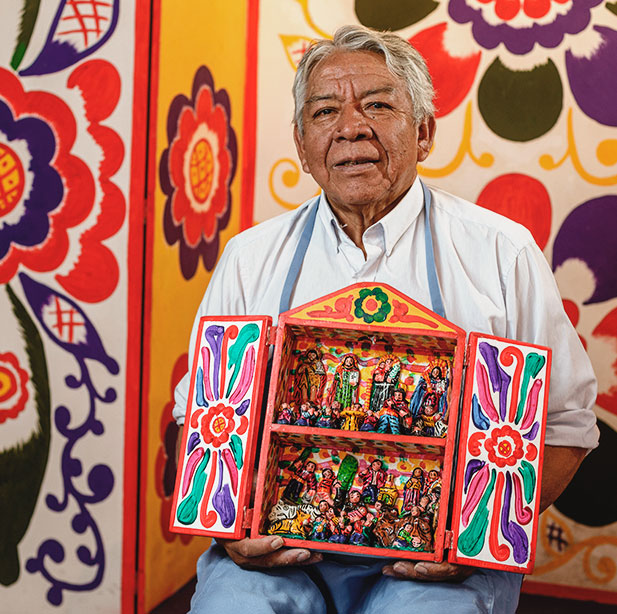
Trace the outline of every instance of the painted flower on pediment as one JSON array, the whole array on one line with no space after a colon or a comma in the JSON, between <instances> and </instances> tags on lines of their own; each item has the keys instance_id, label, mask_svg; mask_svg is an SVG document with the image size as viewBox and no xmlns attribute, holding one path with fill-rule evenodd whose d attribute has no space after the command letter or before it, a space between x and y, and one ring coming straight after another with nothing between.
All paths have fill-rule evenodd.
<instances>
[{"instance_id":1,"label":"painted flower on pediment","mask_svg":"<svg viewBox=\"0 0 617 614\"><path fill-rule=\"evenodd\" d=\"M354 301L354 314L357 318L362 319L368 324L375 322L384 322L392 309L388 299L388 295L379 288L371 289L366 288L359 291L359 298Z\"/></svg>"},{"instance_id":2,"label":"painted flower on pediment","mask_svg":"<svg viewBox=\"0 0 617 614\"><path fill-rule=\"evenodd\" d=\"M104 134L98 122L107 117L114 109L120 93L120 80L116 69L107 62L98 60L79 65L68 78L68 86L79 90L83 100L91 136L102 157L97 176L93 175L87 163L72 152L76 142L77 122L70 108L58 96L42 91L25 91L20 82L12 73L0 68L0 283L9 283L20 267L37 272L50 272L63 265L64 272L54 277L61 286L76 298L90 302L100 301L108 297L117 285L119 273L116 256L100 242L116 233L122 222L125 209L124 196L110 180L124 159L124 146L119 136L107 127ZM101 90L108 95L108 99L101 101ZM90 283L95 276L98 284Z\"/></svg>"},{"instance_id":3,"label":"painted flower on pediment","mask_svg":"<svg viewBox=\"0 0 617 614\"><path fill-rule=\"evenodd\" d=\"M227 92L222 89L216 92L211 72L205 67L200 67L195 76L190 100L183 95L176 96L170 106L167 123L169 146L163 153L160 162L160 176L161 188L167 196L164 215L164 229L166 241L171 245L179 243L181 272L187 280L195 274L200 256L207 270L213 270L219 251L219 232L228 225L231 211L231 196L230 187L235 173L237 158L236 135L230 125L231 108Z\"/></svg>"}]
</instances>

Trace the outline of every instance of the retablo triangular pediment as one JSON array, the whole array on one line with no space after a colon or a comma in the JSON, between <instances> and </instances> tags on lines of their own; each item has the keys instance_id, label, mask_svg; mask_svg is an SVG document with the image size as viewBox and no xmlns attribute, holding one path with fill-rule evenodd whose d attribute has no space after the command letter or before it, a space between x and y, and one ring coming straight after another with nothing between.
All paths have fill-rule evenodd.
<instances>
[{"instance_id":1,"label":"retablo triangular pediment","mask_svg":"<svg viewBox=\"0 0 617 614\"><path fill-rule=\"evenodd\" d=\"M281 315L286 321L293 320L335 323L358 327L375 326L382 328L406 328L426 332L464 334L463 330L387 284L373 282L355 284L288 311Z\"/></svg>"}]
</instances>

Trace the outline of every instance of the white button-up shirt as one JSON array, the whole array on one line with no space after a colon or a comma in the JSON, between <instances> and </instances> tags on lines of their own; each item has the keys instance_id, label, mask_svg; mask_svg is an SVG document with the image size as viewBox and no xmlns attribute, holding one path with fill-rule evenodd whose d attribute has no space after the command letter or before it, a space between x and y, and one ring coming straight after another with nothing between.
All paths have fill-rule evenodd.
<instances>
[{"instance_id":1,"label":"white button-up shirt","mask_svg":"<svg viewBox=\"0 0 617 614\"><path fill-rule=\"evenodd\" d=\"M447 319L468 332L478 332L546 346L553 349L546 444L595 448L599 441L593 408L597 385L590 362L576 333L566 315L550 268L530 233L522 226L506 218L432 187L431 224L436 267ZM388 284L431 309L425 250L425 221L422 187L417 178L410 190L395 208L363 233L365 255L348 237L334 216L325 196L320 195L314 230L292 295L290 309L358 282L378 282ZM270 315L276 323L283 285L313 199L295 210L267 221L241 233L229 241L214 272L196 316L189 347L193 350L199 318L204 315ZM188 394L189 378L187 374L176 387L174 415L179 424L183 423Z\"/></svg>"}]
</instances>

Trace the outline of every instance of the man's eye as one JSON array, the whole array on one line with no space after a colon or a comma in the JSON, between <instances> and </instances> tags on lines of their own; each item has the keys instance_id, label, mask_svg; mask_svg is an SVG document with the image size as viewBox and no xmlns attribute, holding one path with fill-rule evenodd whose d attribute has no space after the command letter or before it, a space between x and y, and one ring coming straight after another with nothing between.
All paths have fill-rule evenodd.
<instances>
[{"instance_id":1,"label":"man's eye","mask_svg":"<svg viewBox=\"0 0 617 614\"><path fill-rule=\"evenodd\" d=\"M334 110L330 108L322 108L324 109L320 109L314 113L313 117L316 118L321 116L325 116L331 114Z\"/></svg>"},{"instance_id":2,"label":"man's eye","mask_svg":"<svg viewBox=\"0 0 617 614\"><path fill-rule=\"evenodd\" d=\"M385 103L381 102L370 102L368 106L369 109L384 109L391 108L390 106Z\"/></svg>"}]
</instances>

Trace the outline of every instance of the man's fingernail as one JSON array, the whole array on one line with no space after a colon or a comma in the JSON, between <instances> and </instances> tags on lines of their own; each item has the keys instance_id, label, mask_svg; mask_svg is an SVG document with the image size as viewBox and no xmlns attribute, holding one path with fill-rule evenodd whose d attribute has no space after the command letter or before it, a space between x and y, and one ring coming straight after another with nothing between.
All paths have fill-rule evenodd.
<instances>
[{"instance_id":1,"label":"man's fingernail","mask_svg":"<svg viewBox=\"0 0 617 614\"><path fill-rule=\"evenodd\" d=\"M419 563L414 566L414 570L418 573L424 575L428 574L428 569L424 564L420 563Z\"/></svg>"},{"instance_id":2,"label":"man's fingernail","mask_svg":"<svg viewBox=\"0 0 617 614\"><path fill-rule=\"evenodd\" d=\"M277 537L271 541L271 547L275 549L277 549L283 546L284 542L284 541L281 537Z\"/></svg>"},{"instance_id":3,"label":"man's fingernail","mask_svg":"<svg viewBox=\"0 0 617 614\"><path fill-rule=\"evenodd\" d=\"M395 575L392 567L388 566L382 569L382 573L385 575L389 576L393 576Z\"/></svg>"},{"instance_id":4,"label":"man's fingernail","mask_svg":"<svg viewBox=\"0 0 617 614\"><path fill-rule=\"evenodd\" d=\"M302 562L308 560L310 557L310 552L306 551L301 551L297 556L297 560L298 562Z\"/></svg>"}]
</instances>

